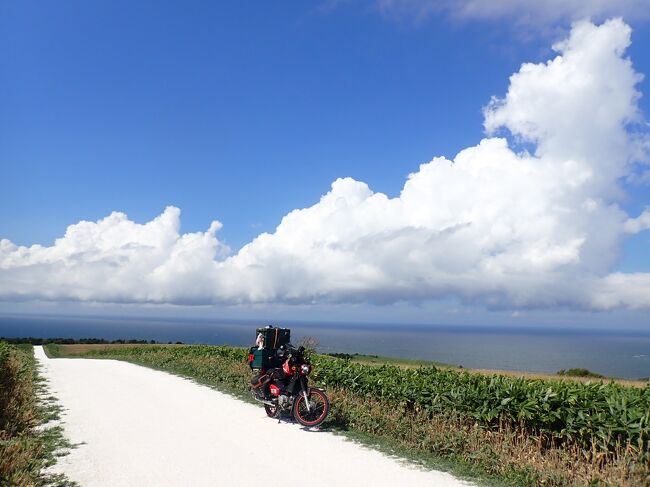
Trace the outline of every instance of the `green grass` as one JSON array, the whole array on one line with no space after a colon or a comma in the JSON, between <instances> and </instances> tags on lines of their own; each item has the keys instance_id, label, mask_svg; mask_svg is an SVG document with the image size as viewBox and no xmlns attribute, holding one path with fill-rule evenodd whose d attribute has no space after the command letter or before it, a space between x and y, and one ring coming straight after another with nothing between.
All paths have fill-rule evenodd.
<instances>
[{"instance_id":1,"label":"green grass","mask_svg":"<svg viewBox=\"0 0 650 487\"><path fill-rule=\"evenodd\" d=\"M44 351L49 358L60 358L64 356L62 352L62 350L61 345L57 344L47 344L43 346Z\"/></svg>"},{"instance_id":2,"label":"green grass","mask_svg":"<svg viewBox=\"0 0 650 487\"><path fill-rule=\"evenodd\" d=\"M46 426L49 422L59 417L60 408L53 397L48 396L45 381L39 376L31 345L11 345L0 341L0 486L69 486L74 484L61 475L45 474L44 469L56 462L57 457L63 454L70 446L63 436L61 428L57 426Z\"/></svg>"}]
</instances>

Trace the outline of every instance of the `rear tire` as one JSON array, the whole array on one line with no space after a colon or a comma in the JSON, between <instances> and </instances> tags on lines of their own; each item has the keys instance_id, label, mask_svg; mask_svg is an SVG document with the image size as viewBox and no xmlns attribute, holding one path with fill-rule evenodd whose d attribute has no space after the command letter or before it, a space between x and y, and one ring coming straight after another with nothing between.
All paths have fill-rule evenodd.
<instances>
[{"instance_id":1,"label":"rear tire","mask_svg":"<svg viewBox=\"0 0 650 487\"><path fill-rule=\"evenodd\" d=\"M264 404L265 411L268 417L275 418L277 417L278 411L278 406L271 406L267 404Z\"/></svg>"},{"instance_id":2,"label":"rear tire","mask_svg":"<svg viewBox=\"0 0 650 487\"><path fill-rule=\"evenodd\" d=\"M309 396L309 402L310 410L308 411L304 396L301 394L295 399L292 412L295 419L302 425L310 427L320 425L325 419L329 413L330 405L327 395L322 391L318 389L311 389Z\"/></svg>"}]
</instances>

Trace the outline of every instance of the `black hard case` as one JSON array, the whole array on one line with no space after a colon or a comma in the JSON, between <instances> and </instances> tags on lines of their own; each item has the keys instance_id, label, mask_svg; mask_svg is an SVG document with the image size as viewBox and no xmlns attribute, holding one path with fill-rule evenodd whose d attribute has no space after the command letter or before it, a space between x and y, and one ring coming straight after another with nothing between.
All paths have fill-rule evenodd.
<instances>
[{"instance_id":1,"label":"black hard case","mask_svg":"<svg viewBox=\"0 0 650 487\"><path fill-rule=\"evenodd\" d=\"M283 345L290 343L290 329L274 327L266 327L264 328L258 328L256 332L256 336L261 333L264 339L264 349L276 349Z\"/></svg>"}]
</instances>

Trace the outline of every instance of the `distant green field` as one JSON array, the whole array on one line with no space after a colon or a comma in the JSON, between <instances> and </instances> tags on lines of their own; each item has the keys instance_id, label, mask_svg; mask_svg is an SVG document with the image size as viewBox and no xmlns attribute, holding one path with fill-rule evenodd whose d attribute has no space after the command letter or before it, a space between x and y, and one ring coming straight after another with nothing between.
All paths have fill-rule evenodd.
<instances>
[{"instance_id":1,"label":"distant green field","mask_svg":"<svg viewBox=\"0 0 650 487\"><path fill-rule=\"evenodd\" d=\"M613 378L594 373L586 369L580 368L561 370L554 374L550 373L487 369L477 369L463 368L462 366L433 361L416 359L409 359L374 355L354 353L328 353L327 356L348 360L354 363L377 366L390 365L404 368L428 367L432 366L442 369L451 369L490 376L495 375L533 379L556 380L571 380L585 382L597 380L605 383L614 382L621 385L640 388L645 388L648 384L648 379L640 379L636 380Z\"/></svg>"},{"instance_id":2,"label":"distant green field","mask_svg":"<svg viewBox=\"0 0 650 487\"><path fill-rule=\"evenodd\" d=\"M325 355L346 360L350 360L356 363L371 365L391 365L407 367L433 366L447 368L459 368L459 366L445 364L440 362L425 360L400 358L374 355L354 353L353 354L343 353L329 353Z\"/></svg>"}]
</instances>

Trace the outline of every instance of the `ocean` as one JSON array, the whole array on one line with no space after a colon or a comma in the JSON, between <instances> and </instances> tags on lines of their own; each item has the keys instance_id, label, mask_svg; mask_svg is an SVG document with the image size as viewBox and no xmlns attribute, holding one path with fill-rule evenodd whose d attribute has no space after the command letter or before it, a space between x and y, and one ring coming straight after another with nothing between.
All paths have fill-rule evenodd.
<instances>
[{"instance_id":1,"label":"ocean","mask_svg":"<svg viewBox=\"0 0 650 487\"><path fill-rule=\"evenodd\" d=\"M638 331L592 331L576 329L479 327L431 325L402 325L355 323L304 323L284 322L276 325L292 328L292 342L297 343L302 337L313 337L317 342L318 351L371 354L404 358L431 360L465 367L554 373L561 369L581 367L607 376L634 379L650 377L650 332ZM12 316L0 316L0 337L67 337L72 338L139 339L190 343L223 344L242 346L253 345L256 327L268 323L248 321L221 321L205 319L130 318L39 316L32 315Z\"/></svg>"}]
</instances>

